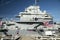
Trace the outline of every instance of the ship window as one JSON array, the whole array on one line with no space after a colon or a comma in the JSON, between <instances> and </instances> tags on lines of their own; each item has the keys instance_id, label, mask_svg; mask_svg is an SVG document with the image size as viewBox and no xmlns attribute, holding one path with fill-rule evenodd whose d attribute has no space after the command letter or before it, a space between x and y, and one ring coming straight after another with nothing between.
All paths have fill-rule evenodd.
<instances>
[{"instance_id":1,"label":"ship window","mask_svg":"<svg viewBox=\"0 0 60 40\"><path fill-rule=\"evenodd\" d=\"M56 22L53 23L56 24Z\"/></svg>"},{"instance_id":2,"label":"ship window","mask_svg":"<svg viewBox=\"0 0 60 40\"><path fill-rule=\"evenodd\" d=\"M42 22L40 22L40 25L44 25L44 23Z\"/></svg>"},{"instance_id":3,"label":"ship window","mask_svg":"<svg viewBox=\"0 0 60 40\"><path fill-rule=\"evenodd\" d=\"M48 15L45 15L45 17L48 17Z\"/></svg>"},{"instance_id":4,"label":"ship window","mask_svg":"<svg viewBox=\"0 0 60 40\"><path fill-rule=\"evenodd\" d=\"M28 12L27 10L26 12Z\"/></svg>"},{"instance_id":5,"label":"ship window","mask_svg":"<svg viewBox=\"0 0 60 40\"><path fill-rule=\"evenodd\" d=\"M52 18L44 18L44 20L52 20Z\"/></svg>"},{"instance_id":6,"label":"ship window","mask_svg":"<svg viewBox=\"0 0 60 40\"><path fill-rule=\"evenodd\" d=\"M35 18L35 21L39 20L37 19L39 18Z\"/></svg>"},{"instance_id":7,"label":"ship window","mask_svg":"<svg viewBox=\"0 0 60 40\"><path fill-rule=\"evenodd\" d=\"M41 32L44 32L44 30L42 29L38 30Z\"/></svg>"},{"instance_id":8,"label":"ship window","mask_svg":"<svg viewBox=\"0 0 60 40\"><path fill-rule=\"evenodd\" d=\"M7 24L5 25L10 26L14 25L16 24Z\"/></svg>"},{"instance_id":9,"label":"ship window","mask_svg":"<svg viewBox=\"0 0 60 40\"><path fill-rule=\"evenodd\" d=\"M31 9L28 10L31 11Z\"/></svg>"},{"instance_id":10,"label":"ship window","mask_svg":"<svg viewBox=\"0 0 60 40\"><path fill-rule=\"evenodd\" d=\"M41 37L38 37L39 40Z\"/></svg>"},{"instance_id":11,"label":"ship window","mask_svg":"<svg viewBox=\"0 0 60 40\"><path fill-rule=\"evenodd\" d=\"M15 27L18 28L18 26Z\"/></svg>"}]
</instances>

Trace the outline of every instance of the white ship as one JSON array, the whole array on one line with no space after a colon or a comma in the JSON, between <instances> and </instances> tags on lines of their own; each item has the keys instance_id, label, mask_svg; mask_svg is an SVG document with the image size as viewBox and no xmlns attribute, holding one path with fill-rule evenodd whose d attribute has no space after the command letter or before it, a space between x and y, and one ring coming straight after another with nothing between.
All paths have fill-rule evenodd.
<instances>
[{"instance_id":1,"label":"white ship","mask_svg":"<svg viewBox=\"0 0 60 40\"><path fill-rule=\"evenodd\" d=\"M13 21L15 20L7 21L6 20L6 24L4 24L5 27L3 28L7 28L9 30L15 30L19 29L20 31L24 30L22 33L20 32L22 34L23 32L24 35L29 34L32 34L35 35L33 34L38 35L36 34L43 35L52 35L56 36L60 31L60 27L59 29L60 24L58 25L59 24L54 24L53 18L50 14L45 11L47 10L41 11L41 10L40 6L36 5L37 4L36 0L35 1L35 5L32 5L24 9L26 10L24 12L20 12L19 15L18 15L15 17L19 19L19 21ZM10 34L10 31L9 32ZM31 32L30 33L30 31L31 31ZM25 31L25 34L24 33Z\"/></svg>"},{"instance_id":2,"label":"white ship","mask_svg":"<svg viewBox=\"0 0 60 40\"><path fill-rule=\"evenodd\" d=\"M18 15L15 17L19 19L19 21L13 21L15 20L7 21L7 26L6 27L10 30L17 30L18 27L21 31L22 30L34 31L36 31L34 32L39 31L39 35L41 31L42 32L45 34L43 35L52 35L56 33L57 30L58 32L59 28L60 25L54 24L53 18L54 17L45 11L47 10L41 11L41 9L39 5L36 5L37 4L37 0L35 0L35 5L28 6L30 7L25 8L24 12L20 12L19 15ZM49 34L49 33L50 33L51 34Z\"/></svg>"}]
</instances>

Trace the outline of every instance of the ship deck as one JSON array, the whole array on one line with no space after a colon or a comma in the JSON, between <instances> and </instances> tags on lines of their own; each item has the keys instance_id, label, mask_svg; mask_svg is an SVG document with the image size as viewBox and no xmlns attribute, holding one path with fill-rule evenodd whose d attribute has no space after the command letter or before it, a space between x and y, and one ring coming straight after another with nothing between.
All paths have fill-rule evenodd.
<instances>
[{"instance_id":1,"label":"ship deck","mask_svg":"<svg viewBox=\"0 0 60 40\"><path fill-rule=\"evenodd\" d=\"M41 36L41 35L19 35L19 37L17 38L18 40L60 40L60 36ZM8 39L8 40L16 40L16 38L15 39L11 39L11 36L9 36L10 37L6 36L3 38L5 40L5 39ZM0 40L1 40L1 37ZM8 38L7 37L8 37Z\"/></svg>"},{"instance_id":2,"label":"ship deck","mask_svg":"<svg viewBox=\"0 0 60 40\"><path fill-rule=\"evenodd\" d=\"M37 36L39 37L33 36L20 36L22 37L18 40L60 40L60 36L55 37L53 36Z\"/></svg>"}]
</instances>

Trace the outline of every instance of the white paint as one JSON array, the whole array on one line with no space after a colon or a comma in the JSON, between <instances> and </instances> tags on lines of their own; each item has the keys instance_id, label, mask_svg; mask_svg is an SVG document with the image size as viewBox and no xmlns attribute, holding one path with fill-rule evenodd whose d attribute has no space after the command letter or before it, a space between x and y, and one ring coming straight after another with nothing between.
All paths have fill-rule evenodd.
<instances>
[{"instance_id":1,"label":"white paint","mask_svg":"<svg viewBox=\"0 0 60 40\"><path fill-rule=\"evenodd\" d=\"M45 35L53 35L52 31L45 31Z\"/></svg>"}]
</instances>

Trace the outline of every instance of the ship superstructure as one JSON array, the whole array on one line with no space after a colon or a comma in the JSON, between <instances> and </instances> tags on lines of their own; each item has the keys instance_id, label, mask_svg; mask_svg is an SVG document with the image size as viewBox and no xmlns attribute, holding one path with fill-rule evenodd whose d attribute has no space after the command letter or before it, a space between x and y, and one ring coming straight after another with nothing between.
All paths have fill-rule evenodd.
<instances>
[{"instance_id":1,"label":"ship superstructure","mask_svg":"<svg viewBox=\"0 0 60 40\"><path fill-rule=\"evenodd\" d=\"M49 22L50 21L53 22L53 17L47 13L45 10L43 11L41 11L39 6L35 6L35 5L27 7L24 12L20 12L19 15L17 16L20 20L19 22L16 22L21 24L22 23L24 25L22 28L24 28L24 26L25 26L26 29L26 26L25 25L31 24L30 25L33 25L33 26L29 26L29 27L34 27L34 24L35 24L35 26L39 24L43 26L44 25L44 22ZM24 25L24 24L26 24ZM28 27L28 26L27 27Z\"/></svg>"}]
</instances>

